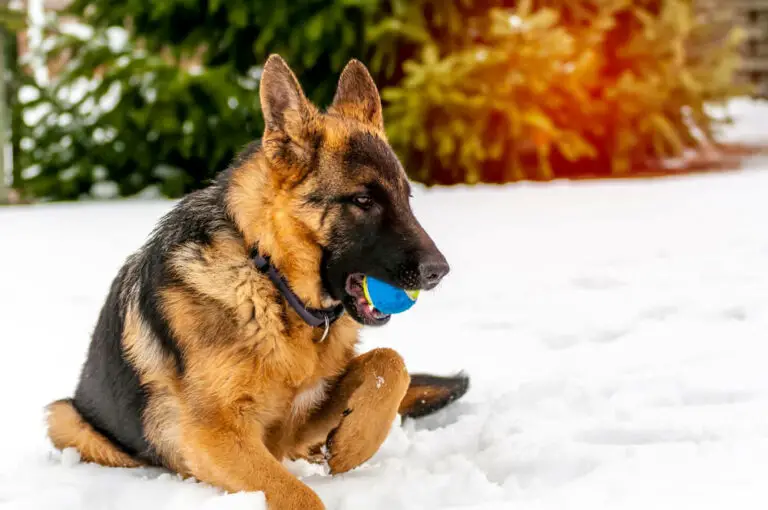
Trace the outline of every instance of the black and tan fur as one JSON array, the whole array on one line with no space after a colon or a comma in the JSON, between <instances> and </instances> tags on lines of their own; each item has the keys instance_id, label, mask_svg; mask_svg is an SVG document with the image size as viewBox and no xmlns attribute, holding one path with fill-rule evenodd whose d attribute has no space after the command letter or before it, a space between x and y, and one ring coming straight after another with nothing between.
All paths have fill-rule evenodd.
<instances>
[{"instance_id":1,"label":"black and tan fur","mask_svg":"<svg viewBox=\"0 0 768 510\"><path fill-rule=\"evenodd\" d=\"M188 196L161 220L148 242L126 261L113 283L100 315L74 398L49 405L49 436L57 448L76 447L85 460L111 466L158 465L232 491L265 491L271 509L323 509L318 497L282 466L283 458L315 458L324 444L332 474L348 471L370 458L382 443L397 413L416 417L439 408L466 392L466 378L410 377L401 358L393 349L378 349L359 355L355 352L361 323L378 323L359 309L345 286L350 274L368 273L405 288L433 288L448 270L445 260L411 213L407 177L384 136L379 94L363 64L353 60L342 73L334 103L323 113L307 101L295 77L282 59L273 55L264 66L260 92L266 127L262 142L251 144L211 186ZM347 313L332 325L327 339L319 343L323 328L311 328L291 309L269 279L257 270L249 256L255 246L272 261L307 306L318 308L343 302Z\"/></svg>"}]
</instances>

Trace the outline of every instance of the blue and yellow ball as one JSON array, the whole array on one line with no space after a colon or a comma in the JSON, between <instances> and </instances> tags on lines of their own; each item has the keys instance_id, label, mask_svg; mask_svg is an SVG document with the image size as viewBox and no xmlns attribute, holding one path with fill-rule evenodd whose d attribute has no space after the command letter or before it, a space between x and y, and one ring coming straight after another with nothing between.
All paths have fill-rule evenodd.
<instances>
[{"instance_id":1,"label":"blue and yellow ball","mask_svg":"<svg viewBox=\"0 0 768 510\"><path fill-rule=\"evenodd\" d=\"M363 280L363 288L365 296L369 303L381 312L387 315L401 313L412 307L415 303L419 294L419 290L406 290L395 287L370 276L366 276Z\"/></svg>"}]
</instances>

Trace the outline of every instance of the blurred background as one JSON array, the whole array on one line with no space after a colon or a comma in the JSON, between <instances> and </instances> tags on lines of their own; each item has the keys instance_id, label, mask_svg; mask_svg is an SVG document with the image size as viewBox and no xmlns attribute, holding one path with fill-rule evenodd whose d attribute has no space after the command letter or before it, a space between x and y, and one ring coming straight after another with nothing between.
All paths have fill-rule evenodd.
<instances>
[{"instance_id":1,"label":"blurred background","mask_svg":"<svg viewBox=\"0 0 768 510\"><path fill-rule=\"evenodd\" d=\"M321 106L330 102L339 73L351 57L366 62L382 91L388 134L412 178L427 185L665 174L674 171L733 165L730 159L746 148L717 144L717 127L729 119L714 107L736 96L768 94L768 4L757 0L330 0L261 1L245 0L10 0L0 6L3 80L0 92L0 138L4 144L0 202L106 199L123 196L178 197L207 183L248 142L262 135L258 95L261 66L270 52L280 53L296 72L309 97Z\"/></svg>"},{"instance_id":2,"label":"blurred background","mask_svg":"<svg viewBox=\"0 0 768 510\"><path fill-rule=\"evenodd\" d=\"M360 350L391 346L403 355L410 371L449 374L464 370L473 379L470 393L440 414L396 428L366 469L333 479L306 466L292 466L332 509L613 510L768 509L768 342L768 199L768 102L768 0L0 0L0 148L0 202L25 205L0 208L0 394L5 418L0 423L0 508L36 510L252 510L265 508L259 494L227 494L150 469L110 470L77 462L77 454L55 452L44 435L44 405L72 394L110 281L177 198L208 183L244 145L263 134L258 90L262 66L270 53L280 53L297 74L308 96L321 107L330 104L343 65L357 57L369 67L382 93L389 138L414 182L413 211L452 265L449 278L385 328L364 328Z\"/></svg>"}]
</instances>

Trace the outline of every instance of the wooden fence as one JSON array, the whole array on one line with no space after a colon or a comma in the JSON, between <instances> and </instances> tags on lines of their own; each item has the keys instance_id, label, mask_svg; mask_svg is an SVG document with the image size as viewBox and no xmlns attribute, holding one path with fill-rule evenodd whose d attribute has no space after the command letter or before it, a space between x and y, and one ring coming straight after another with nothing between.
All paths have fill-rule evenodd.
<instances>
[{"instance_id":1,"label":"wooden fence","mask_svg":"<svg viewBox=\"0 0 768 510\"><path fill-rule=\"evenodd\" d=\"M746 31L746 37L742 50L743 59L740 71L741 78L753 84L756 96L768 99L768 0L719 0L719 5L728 7L732 12L734 23L741 26Z\"/></svg>"}]
</instances>

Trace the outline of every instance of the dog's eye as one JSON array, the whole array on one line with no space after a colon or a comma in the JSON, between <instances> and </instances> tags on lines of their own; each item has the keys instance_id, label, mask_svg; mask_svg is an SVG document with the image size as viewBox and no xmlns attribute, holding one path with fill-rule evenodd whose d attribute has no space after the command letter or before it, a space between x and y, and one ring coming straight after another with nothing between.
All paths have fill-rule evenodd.
<instances>
[{"instance_id":1,"label":"dog's eye","mask_svg":"<svg viewBox=\"0 0 768 510\"><path fill-rule=\"evenodd\" d=\"M368 195L357 195L352 198L353 203L357 206L363 209L369 209L373 204L373 199Z\"/></svg>"}]
</instances>

